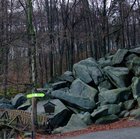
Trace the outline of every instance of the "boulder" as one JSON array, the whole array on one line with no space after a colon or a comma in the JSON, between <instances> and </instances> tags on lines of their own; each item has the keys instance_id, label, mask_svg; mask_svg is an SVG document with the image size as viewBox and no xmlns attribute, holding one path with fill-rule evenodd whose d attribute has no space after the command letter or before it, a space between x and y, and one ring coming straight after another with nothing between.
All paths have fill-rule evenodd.
<instances>
[{"instance_id":1,"label":"boulder","mask_svg":"<svg viewBox=\"0 0 140 139\"><path fill-rule=\"evenodd\" d=\"M140 78L138 77L134 77L132 80L132 86L131 84L132 89L132 93L134 98L136 99L136 98L140 97Z\"/></svg>"},{"instance_id":2,"label":"boulder","mask_svg":"<svg viewBox=\"0 0 140 139\"><path fill-rule=\"evenodd\" d=\"M105 104L106 103L111 104L115 104L116 102L116 104L120 102L124 102L124 101L128 100L129 96L130 98L131 92L129 88L119 88L117 89L109 90L102 92L99 93L99 100L101 104L104 103Z\"/></svg>"},{"instance_id":3,"label":"boulder","mask_svg":"<svg viewBox=\"0 0 140 139\"><path fill-rule=\"evenodd\" d=\"M46 132L49 133L50 133L55 129L59 127L63 127L63 126L67 125L68 122L72 114L71 111L67 110L69 109L65 109L63 110L59 113L54 116L47 121Z\"/></svg>"},{"instance_id":4,"label":"boulder","mask_svg":"<svg viewBox=\"0 0 140 139\"><path fill-rule=\"evenodd\" d=\"M54 99L49 101L55 105L54 115L56 115L64 110L66 110L67 109L68 111L67 107L58 99Z\"/></svg>"},{"instance_id":5,"label":"boulder","mask_svg":"<svg viewBox=\"0 0 140 139\"><path fill-rule=\"evenodd\" d=\"M108 115L108 108L106 107L100 107L99 109L95 109L91 114L93 121L97 120L96 119L101 117L104 116Z\"/></svg>"},{"instance_id":6,"label":"boulder","mask_svg":"<svg viewBox=\"0 0 140 139\"><path fill-rule=\"evenodd\" d=\"M4 103L0 103L0 109L14 109L14 106L12 104Z\"/></svg>"},{"instance_id":7,"label":"boulder","mask_svg":"<svg viewBox=\"0 0 140 139\"><path fill-rule=\"evenodd\" d=\"M67 87L68 86L67 81L58 81L60 82L52 83L51 86L53 90L56 90Z\"/></svg>"},{"instance_id":8,"label":"boulder","mask_svg":"<svg viewBox=\"0 0 140 139\"><path fill-rule=\"evenodd\" d=\"M20 93L22 94L18 94L11 100L12 102L13 107L14 105L14 108L17 108L21 105L26 102L27 99L24 94Z\"/></svg>"},{"instance_id":9,"label":"boulder","mask_svg":"<svg viewBox=\"0 0 140 139\"><path fill-rule=\"evenodd\" d=\"M5 98L1 98L0 101L0 103L11 104L11 101Z\"/></svg>"},{"instance_id":10,"label":"boulder","mask_svg":"<svg viewBox=\"0 0 140 139\"><path fill-rule=\"evenodd\" d=\"M51 95L52 96L61 100L74 107L80 108L81 109L85 111L90 111L95 108L96 105L95 98L96 100L97 90L89 86L83 82L79 79L76 79L72 84L70 90L68 91L63 91L57 90L52 92Z\"/></svg>"},{"instance_id":11,"label":"boulder","mask_svg":"<svg viewBox=\"0 0 140 139\"><path fill-rule=\"evenodd\" d=\"M92 82L93 80L96 85L97 85L102 81L103 81L104 78L101 70L96 61L92 58L88 58L88 59L83 60L78 63L74 64L73 69L74 76L77 78L80 78L83 82L88 83Z\"/></svg>"},{"instance_id":12,"label":"boulder","mask_svg":"<svg viewBox=\"0 0 140 139\"><path fill-rule=\"evenodd\" d=\"M112 62L113 65L120 64L123 62L124 58L128 52L128 50L126 49L118 49L118 50L113 57Z\"/></svg>"},{"instance_id":13,"label":"boulder","mask_svg":"<svg viewBox=\"0 0 140 139\"><path fill-rule=\"evenodd\" d=\"M115 86L119 88L122 87L126 87L130 85L130 81L128 81L129 77L128 79L129 74L128 76L129 71L128 68L122 67L112 67L108 66L104 68L105 73L107 77L108 77L111 83L115 85Z\"/></svg>"},{"instance_id":14,"label":"boulder","mask_svg":"<svg viewBox=\"0 0 140 139\"><path fill-rule=\"evenodd\" d=\"M134 57L133 59L129 60L129 64L127 61L127 65L130 71L131 70L135 75L136 76L140 76L140 57Z\"/></svg>"},{"instance_id":15,"label":"boulder","mask_svg":"<svg viewBox=\"0 0 140 139\"><path fill-rule=\"evenodd\" d=\"M128 110L124 115L124 118L129 117L130 113Z\"/></svg>"},{"instance_id":16,"label":"boulder","mask_svg":"<svg viewBox=\"0 0 140 139\"><path fill-rule=\"evenodd\" d=\"M31 100L28 99L28 100L17 108L19 110L27 110L31 105Z\"/></svg>"},{"instance_id":17,"label":"boulder","mask_svg":"<svg viewBox=\"0 0 140 139\"><path fill-rule=\"evenodd\" d=\"M107 105L104 105L104 107L107 107L108 108L108 113L109 115L115 114L115 115L119 114L121 112L121 106L117 104L107 104ZM103 107L103 106L102 107Z\"/></svg>"},{"instance_id":18,"label":"boulder","mask_svg":"<svg viewBox=\"0 0 140 139\"><path fill-rule=\"evenodd\" d=\"M137 98L138 107L140 107L140 97Z\"/></svg>"},{"instance_id":19,"label":"boulder","mask_svg":"<svg viewBox=\"0 0 140 139\"><path fill-rule=\"evenodd\" d=\"M107 80L105 80L99 84L98 87L99 91L101 92L103 90L108 90L113 89L113 85Z\"/></svg>"},{"instance_id":20,"label":"boulder","mask_svg":"<svg viewBox=\"0 0 140 139\"><path fill-rule=\"evenodd\" d=\"M73 114L70 119L67 125L63 128L62 133L67 132L79 130L86 128L87 126L83 121L83 119L82 121L80 117L79 119L79 116L75 114Z\"/></svg>"},{"instance_id":21,"label":"boulder","mask_svg":"<svg viewBox=\"0 0 140 139\"><path fill-rule=\"evenodd\" d=\"M87 125L91 125L92 124L91 115L89 112L83 112L85 113L81 113L77 114L82 121Z\"/></svg>"},{"instance_id":22,"label":"boulder","mask_svg":"<svg viewBox=\"0 0 140 139\"><path fill-rule=\"evenodd\" d=\"M130 111L130 116L134 117L140 115L140 108L136 108L138 109L134 109Z\"/></svg>"},{"instance_id":23,"label":"boulder","mask_svg":"<svg viewBox=\"0 0 140 139\"><path fill-rule=\"evenodd\" d=\"M125 110L121 111L121 113L119 114L119 118L123 118L126 114L128 111L126 110Z\"/></svg>"},{"instance_id":24,"label":"boulder","mask_svg":"<svg viewBox=\"0 0 140 139\"><path fill-rule=\"evenodd\" d=\"M140 54L140 47L135 48L131 49L128 51L131 53Z\"/></svg>"},{"instance_id":25,"label":"boulder","mask_svg":"<svg viewBox=\"0 0 140 139\"><path fill-rule=\"evenodd\" d=\"M72 72L68 71L67 71L58 78L62 81L66 81L71 83L75 80L74 79Z\"/></svg>"},{"instance_id":26,"label":"boulder","mask_svg":"<svg viewBox=\"0 0 140 139\"><path fill-rule=\"evenodd\" d=\"M112 66L112 60L110 59L100 58L98 62L99 66L102 68L106 67L107 66Z\"/></svg>"},{"instance_id":27,"label":"boulder","mask_svg":"<svg viewBox=\"0 0 140 139\"><path fill-rule=\"evenodd\" d=\"M134 108L135 106L135 100L129 100L124 102L124 107L126 110L130 110Z\"/></svg>"},{"instance_id":28,"label":"boulder","mask_svg":"<svg viewBox=\"0 0 140 139\"><path fill-rule=\"evenodd\" d=\"M118 116L116 115L106 115L108 116L104 116L100 118L95 121L95 124L108 124L119 120Z\"/></svg>"},{"instance_id":29,"label":"boulder","mask_svg":"<svg viewBox=\"0 0 140 139\"><path fill-rule=\"evenodd\" d=\"M134 57L139 57L135 54L128 54L130 55L126 56L124 61L127 68L128 66L128 70L129 68L130 70L132 65L131 64L132 62Z\"/></svg>"}]
</instances>

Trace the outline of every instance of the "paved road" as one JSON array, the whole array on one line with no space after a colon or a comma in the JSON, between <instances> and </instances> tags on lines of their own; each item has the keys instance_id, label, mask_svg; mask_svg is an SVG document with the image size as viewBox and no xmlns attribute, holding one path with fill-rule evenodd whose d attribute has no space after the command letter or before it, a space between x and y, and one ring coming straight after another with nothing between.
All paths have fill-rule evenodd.
<instances>
[{"instance_id":1,"label":"paved road","mask_svg":"<svg viewBox=\"0 0 140 139\"><path fill-rule=\"evenodd\" d=\"M126 128L113 130L107 131L101 131L87 134L78 136L77 137L65 138L66 139L140 139L140 127L134 127L130 128Z\"/></svg>"}]
</instances>

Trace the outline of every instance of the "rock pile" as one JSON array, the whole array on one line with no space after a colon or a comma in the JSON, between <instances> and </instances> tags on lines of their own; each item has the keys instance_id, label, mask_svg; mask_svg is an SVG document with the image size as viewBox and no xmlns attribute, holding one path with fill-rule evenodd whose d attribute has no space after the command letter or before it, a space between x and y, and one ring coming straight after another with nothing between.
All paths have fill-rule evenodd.
<instances>
[{"instance_id":1,"label":"rock pile","mask_svg":"<svg viewBox=\"0 0 140 139\"><path fill-rule=\"evenodd\" d=\"M74 129L80 129L90 124L105 124L116 121L120 118L124 117L133 116L137 117L140 113L139 109L140 103L140 76L139 78L140 72L140 48L136 48L130 50L124 49L120 49L113 55L109 55L103 58L100 58L97 62L94 58L90 58L83 60L78 63L74 64L73 68L73 72L66 72L70 74L64 73L57 84L61 85L65 85L61 83L66 81L65 86L55 89L53 89L48 93L52 99L58 99L66 105L73 113L71 117L66 126L54 130L55 133L59 131L63 132L70 131ZM52 84L53 88L56 83ZM81 121L78 122L77 118ZM70 78L72 80L67 80ZM53 117L52 120L53 122ZM51 120L50 123L51 125Z\"/></svg>"},{"instance_id":2,"label":"rock pile","mask_svg":"<svg viewBox=\"0 0 140 139\"><path fill-rule=\"evenodd\" d=\"M139 118L140 116L140 54L140 48L137 48L129 50L124 49L120 49L113 55L109 55L96 61L95 59L91 58L86 59L74 64L72 72L68 71L66 72L57 79L57 82L51 83L47 89L46 96L49 96L49 99L43 101L38 103L38 109L39 113L46 113L44 109L40 109L49 102L49 106L55 107L54 112L51 116L48 122L48 126L46 127L46 131L56 133L61 132L65 132L79 129L84 128L88 125L93 124L105 124L110 123L116 121L120 118L131 116ZM16 109L18 105L21 109L23 108L15 102L12 104L16 104ZM27 111L28 111L32 108L28 108ZM24 110L25 108L23 103Z\"/></svg>"}]
</instances>

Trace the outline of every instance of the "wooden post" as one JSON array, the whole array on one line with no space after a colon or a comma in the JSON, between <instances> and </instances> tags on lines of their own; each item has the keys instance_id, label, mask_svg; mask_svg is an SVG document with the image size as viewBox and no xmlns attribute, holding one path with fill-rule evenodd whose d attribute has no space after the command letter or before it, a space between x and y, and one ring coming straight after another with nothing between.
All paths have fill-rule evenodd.
<instances>
[{"instance_id":1,"label":"wooden post","mask_svg":"<svg viewBox=\"0 0 140 139\"><path fill-rule=\"evenodd\" d=\"M28 6L27 12L28 10L27 14L28 12L27 16L28 30L27 30L29 41L29 47L31 51L31 56L30 54L31 61L30 65L31 69L31 81L33 86L32 91L34 93L35 93L36 87L37 77L36 62L36 36L33 24L33 9L32 0L27 0L27 5L28 3L27 8ZM36 137L35 138L36 134L35 136L37 121L37 113L36 98L33 97L32 100L32 116L31 114L32 120L32 139L35 139Z\"/></svg>"}]
</instances>

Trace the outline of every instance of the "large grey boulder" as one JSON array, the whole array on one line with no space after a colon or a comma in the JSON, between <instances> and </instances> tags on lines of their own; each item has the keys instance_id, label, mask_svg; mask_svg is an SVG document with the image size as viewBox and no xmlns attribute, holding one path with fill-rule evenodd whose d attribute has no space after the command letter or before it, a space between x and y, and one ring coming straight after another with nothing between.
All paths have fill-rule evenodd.
<instances>
[{"instance_id":1,"label":"large grey boulder","mask_svg":"<svg viewBox=\"0 0 140 139\"><path fill-rule=\"evenodd\" d=\"M128 68L122 67L112 67L108 66L104 68L105 73L108 78L109 78L110 82L112 82L112 85L113 83L116 87L120 88L118 87L127 87L129 84L128 78L129 79L128 77L130 76L128 75L129 71Z\"/></svg>"},{"instance_id":2,"label":"large grey boulder","mask_svg":"<svg viewBox=\"0 0 140 139\"><path fill-rule=\"evenodd\" d=\"M26 102L27 98L26 97L24 94L20 93L21 94L17 94L14 98L12 98L11 102L12 100L12 106L13 104L14 108L17 108L21 105Z\"/></svg>"},{"instance_id":3,"label":"large grey boulder","mask_svg":"<svg viewBox=\"0 0 140 139\"><path fill-rule=\"evenodd\" d=\"M118 49L118 50L113 57L112 62L113 65L117 64L121 64L123 62L124 58L128 52L128 50L126 49Z\"/></svg>"},{"instance_id":4,"label":"large grey boulder","mask_svg":"<svg viewBox=\"0 0 140 139\"><path fill-rule=\"evenodd\" d=\"M103 103L106 104L104 103L113 104L121 102L128 100L128 99L131 94L130 88L117 88L119 89L106 90L108 91L100 92L99 95L99 100L101 104Z\"/></svg>"},{"instance_id":5,"label":"large grey boulder","mask_svg":"<svg viewBox=\"0 0 140 139\"><path fill-rule=\"evenodd\" d=\"M134 98L136 98L140 97L140 78L138 77L134 77L132 80L132 86L131 84L132 89L132 93Z\"/></svg>"},{"instance_id":6,"label":"large grey boulder","mask_svg":"<svg viewBox=\"0 0 140 139\"><path fill-rule=\"evenodd\" d=\"M62 133L67 132L79 130L86 128L88 126L84 123L86 122L83 122L83 119L82 121L80 117L79 119L79 116L75 114L73 114L70 119L67 125L63 128Z\"/></svg>"},{"instance_id":7,"label":"large grey boulder","mask_svg":"<svg viewBox=\"0 0 140 139\"><path fill-rule=\"evenodd\" d=\"M83 60L78 63L74 64L73 69L74 76L77 78L80 78L83 82L88 83L92 82L93 80L96 85L98 85L102 80L103 82L103 77L104 79L102 72L97 63L93 58L89 58L84 60Z\"/></svg>"},{"instance_id":8,"label":"large grey boulder","mask_svg":"<svg viewBox=\"0 0 140 139\"><path fill-rule=\"evenodd\" d=\"M89 86L79 79L76 79L72 84L70 90L68 91L63 91L57 90L52 92L51 95L51 96L59 99L66 102L66 103L71 105L71 106L80 108L81 109L86 111L90 111L95 108L96 104L96 103L95 99L96 101L97 90Z\"/></svg>"},{"instance_id":9,"label":"large grey boulder","mask_svg":"<svg viewBox=\"0 0 140 139\"><path fill-rule=\"evenodd\" d=\"M110 115L104 116L100 118L95 121L95 124L108 124L119 120L119 119L117 115L112 115L114 114Z\"/></svg>"}]
</instances>

